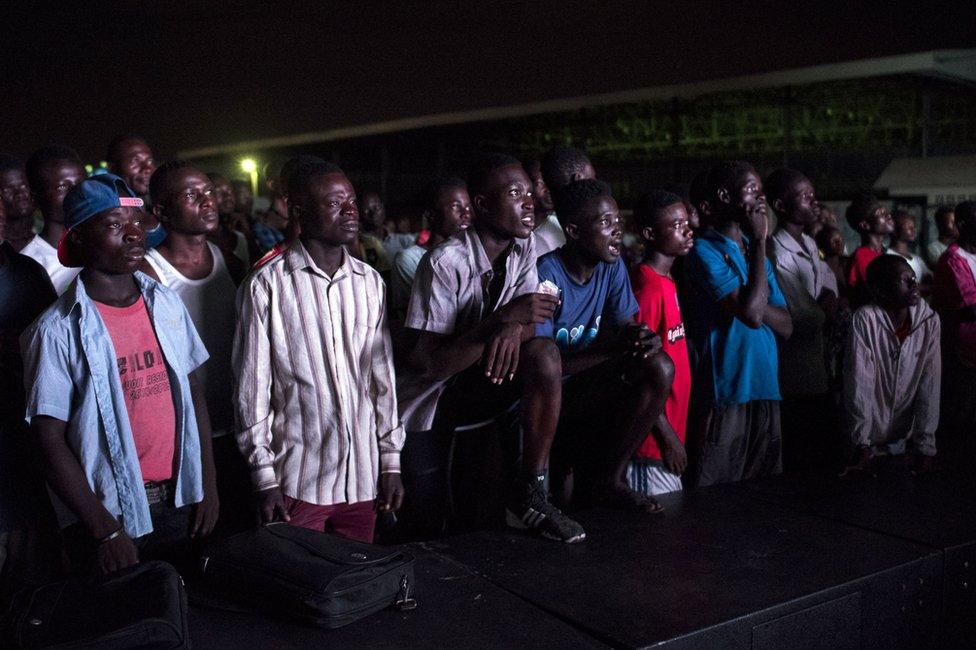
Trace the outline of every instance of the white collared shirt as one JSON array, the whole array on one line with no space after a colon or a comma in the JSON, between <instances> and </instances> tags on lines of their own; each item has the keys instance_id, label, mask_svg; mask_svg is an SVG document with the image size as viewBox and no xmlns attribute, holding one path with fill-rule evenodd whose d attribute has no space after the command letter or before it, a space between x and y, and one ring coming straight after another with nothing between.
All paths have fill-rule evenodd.
<instances>
[{"instance_id":1,"label":"white collared shirt","mask_svg":"<svg viewBox=\"0 0 976 650\"><path fill-rule=\"evenodd\" d=\"M398 418L390 339L386 321L386 290L380 274L348 253L332 278L317 267L300 241L251 275L240 289L238 324L233 355L237 386L235 397L239 445L250 466L255 490L279 486L286 496L318 505L358 502L375 499L380 472L398 473L404 434Z\"/></svg>"}]
</instances>

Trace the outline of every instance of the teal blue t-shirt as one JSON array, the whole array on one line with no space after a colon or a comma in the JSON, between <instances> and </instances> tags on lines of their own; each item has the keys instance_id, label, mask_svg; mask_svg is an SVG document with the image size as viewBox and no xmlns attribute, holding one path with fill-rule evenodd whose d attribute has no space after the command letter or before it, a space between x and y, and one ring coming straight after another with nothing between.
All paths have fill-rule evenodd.
<instances>
[{"instance_id":1,"label":"teal blue t-shirt","mask_svg":"<svg viewBox=\"0 0 976 650\"><path fill-rule=\"evenodd\" d=\"M687 268L689 278L701 289L691 295L701 303L688 311L703 321L696 324L696 329L705 333L704 342L711 355L716 406L740 404L756 400L781 400L778 379L777 343L773 332L765 323L755 330L727 312L719 303L734 290L745 286L748 276L748 264L738 244L713 229L708 229L700 236L696 237L694 247L688 257ZM778 285L771 263L765 259L765 269L769 288L768 305L786 308L786 301Z\"/></svg>"},{"instance_id":2,"label":"teal blue t-shirt","mask_svg":"<svg viewBox=\"0 0 976 650\"><path fill-rule=\"evenodd\" d=\"M593 275L586 284L580 284L571 278L564 265L558 249L538 258L538 282L550 281L560 289L561 303L553 318L536 326L536 336L554 338L560 350L586 349L597 337L603 318L610 318L614 324L628 321L638 313L639 309L631 288L629 278L622 260L618 259L615 263L599 263Z\"/></svg>"}]
</instances>

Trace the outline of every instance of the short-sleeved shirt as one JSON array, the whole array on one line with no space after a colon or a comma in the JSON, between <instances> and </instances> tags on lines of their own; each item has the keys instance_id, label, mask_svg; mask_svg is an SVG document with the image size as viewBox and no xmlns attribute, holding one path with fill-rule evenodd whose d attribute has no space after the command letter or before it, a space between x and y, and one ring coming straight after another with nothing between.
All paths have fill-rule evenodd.
<instances>
[{"instance_id":1,"label":"short-sleeved shirt","mask_svg":"<svg viewBox=\"0 0 976 650\"><path fill-rule=\"evenodd\" d=\"M9 244L1 243L7 262L0 267L0 496L0 534L16 528L26 520L35 518L39 509L37 504L40 499L46 499L43 479L32 463L27 428L23 420L24 404L23 363L18 339L26 327L57 298L49 278L42 266L29 257L16 253Z\"/></svg>"},{"instance_id":2,"label":"short-sleeved shirt","mask_svg":"<svg viewBox=\"0 0 976 650\"><path fill-rule=\"evenodd\" d=\"M545 322L536 326L536 336L554 339L560 350L575 350L587 348L597 338L603 317L611 318L614 324L624 322L636 316L638 308L623 261L619 258L613 263L599 262L591 278L584 284L579 283L571 277L565 266L559 248L539 258L537 266L539 282L548 281L556 285L560 291L560 305L553 317Z\"/></svg>"},{"instance_id":3,"label":"short-sleeved shirt","mask_svg":"<svg viewBox=\"0 0 976 650\"><path fill-rule=\"evenodd\" d=\"M692 379L687 347L687 341L675 283L671 278L660 274L646 264L640 264L631 274L632 286L640 311L638 322L646 325L661 338L663 351L671 358L674 366L674 378L671 391L665 405L665 415L680 440L685 442ZM661 459L661 451L653 435L648 435L636 454L642 458Z\"/></svg>"},{"instance_id":4,"label":"short-sleeved shirt","mask_svg":"<svg viewBox=\"0 0 976 650\"><path fill-rule=\"evenodd\" d=\"M506 254L504 279L495 305L486 304L487 289L495 273L475 228L469 228L458 236L450 238L424 256L417 269L405 320L405 328L449 336L457 336L475 327L489 314L519 296L537 291L538 286L535 251L532 238L514 240ZM397 389L401 418L407 432L431 429L439 397L445 388L445 381L430 382L406 369L397 376Z\"/></svg>"},{"instance_id":5,"label":"short-sleeved shirt","mask_svg":"<svg viewBox=\"0 0 976 650\"><path fill-rule=\"evenodd\" d=\"M711 358L715 405L720 406L745 403L756 400L780 400L776 336L765 322L756 329L751 328L728 312L720 303L731 293L746 286L749 275L748 263L739 245L710 227L696 239L696 245L688 257L688 275L700 290L690 294L703 303L695 307L694 313L703 321L699 324L707 334L704 341L707 356ZM775 277L771 263L765 259L764 264L769 289L767 305L786 308L786 302ZM748 239L743 235L744 242L748 248Z\"/></svg>"},{"instance_id":6,"label":"short-sleeved shirt","mask_svg":"<svg viewBox=\"0 0 976 650\"><path fill-rule=\"evenodd\" d=\"M126 531L133 538L153 532L152 522L111 338L79 275L74 285L41 315L21 336L27 394L26 420L42 414L67 422L66 442L78 460L91 489L110 513L121 518ZM207 360L208 355L179 296L140 272L133 274L147 308L165 361L176 412L177 448L174 455L176 464L175 507L180 507L203 500L202 468L199 436L188 375ZM56 498L54 505L62 526L75 522L75 515Z\"/></svg>"},{"instance_id":7,"label":"short-sleeved shirt","mask_svg":"<svg viewBox=\"0 0 976 650\"><path fill-rule=\"evenodd\" d=\"M856 249L850 259L849 266L847 270L847 283L856 291L865 291L867 267L871 262L883 253L872 249L866 246L861 246Z\"/></svg>"},{"instance_id":8,"label":"short-sleeved shirt","mask_svg":"<svg viewBox=\"0 0 976 650\"><path fill-rule=\"evenodd\" d=\"M410 294L417 268L427 249L419 245L414 245L397 252L394 260L390 280L390 316L396 320L403 320L410 298Z\"/></svg>"}]
</instances>

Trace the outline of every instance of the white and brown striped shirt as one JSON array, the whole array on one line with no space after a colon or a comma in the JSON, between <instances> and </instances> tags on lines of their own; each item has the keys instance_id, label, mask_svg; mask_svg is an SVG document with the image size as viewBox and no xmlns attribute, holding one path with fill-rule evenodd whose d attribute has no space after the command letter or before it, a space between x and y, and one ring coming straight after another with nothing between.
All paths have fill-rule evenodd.
<instances>
[{"instance_id":1,"label":"white and brown striped shirt","mask_svg":"<svg viewBox=\"0 0 976 650\"><path fill-rule=\"evenodd\" d=\"M285 495L320 506L375 499L380 472L400 472L399 457L405 436L398 417L390 339L385 320L386 288L378 273L348 253L332 279L316 266L300 241L251 275L240 289L238 325L234 345L234 368L237 380L235 399L238 419L238 443L251 469L255 490L280 486Z\"/></svg>"}]
</instances>

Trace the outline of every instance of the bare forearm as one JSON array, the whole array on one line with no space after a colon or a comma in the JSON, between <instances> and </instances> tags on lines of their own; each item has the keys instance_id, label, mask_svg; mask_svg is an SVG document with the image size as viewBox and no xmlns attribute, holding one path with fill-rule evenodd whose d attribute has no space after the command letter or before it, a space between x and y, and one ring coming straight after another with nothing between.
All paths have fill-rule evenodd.
<instances>
[{"instance_id":1,"label":"bare forearm","mask_svg":"<svg viewBox=\"0 0 976 650\"><path fill-rule=\"evenodd\" d=\"M420 369L425 377L434 380L444 380L466 369L478 361L484 353L485 345L485 338L479 327L475 328L455 339L446 341L432 349L417 350L412 356L411 362L414 367Z\"/></svg>"},{"instance_id":2,"label":"bare forearm","mask_svg":"<svg viewBox=\"0 0 976 650\"><path fill-rule=\"evenodd\" d=\"M662 412L652 428L651 433L661 450L670 445L677 444L681 444L679 439L665 413L666 412Z\"/></svg>"},{"instance_id":3,"label":"bare forearm","mask_svg":"<svg viewBox=\"0 0 976 650\"><path fill-rule=\"evenodd\" d=\"M41 446L45 476L50 486L58 496L78 518L92 536L98 539L104 538L119 528L119 522L112 514L108 512L93 492L77 459L67 445L64 438L65 423L38 415L32 424L33 431Z\"/></svg>"},{"instance_id":4,"label":"bare forearm","mask_svg":"<svg viewBox=\"0 0 976 650\"><path fill-rule=\"evenodd\" d=\"M748 282L740 293L739 300L748 323L758 323L762 321L763 313L768 297L768 284L765 270L766 248L764 239L757 239L751 242L749 253L750 263Z\"/></svg>"},{"instance_id":5,"label":"bare forearm","mask_svg":"<svg viewBox=\"0 0 976 650\"><path fill-rule=\"evenodd\" d=\"M767 325L778 335L784 339L789 339L793 332L793 323L792 318L789 313L785 308L765 305L763 312L763 323Z\"/></svg>"}]
</instances>

